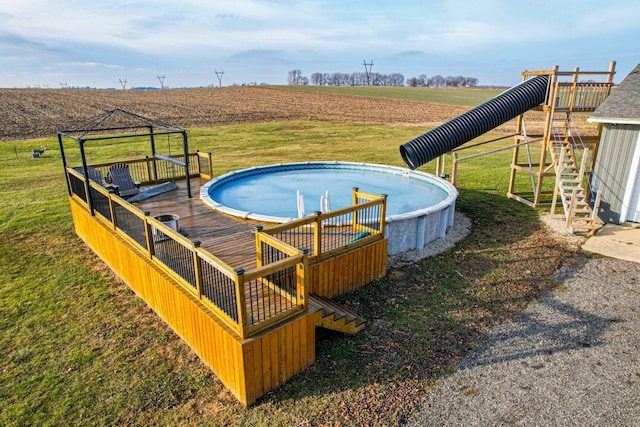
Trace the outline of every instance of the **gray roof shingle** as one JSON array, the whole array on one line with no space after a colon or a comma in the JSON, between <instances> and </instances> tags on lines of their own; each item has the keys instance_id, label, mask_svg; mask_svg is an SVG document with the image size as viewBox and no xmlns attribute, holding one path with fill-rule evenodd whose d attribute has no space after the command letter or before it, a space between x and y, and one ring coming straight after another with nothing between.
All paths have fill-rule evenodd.
<instances>
[{"instance_id":1,"label":"gray roof shingle","mask_svg":"<svg viewBox=\"0 0 640 427\"><path fill-rule=\"evenodd\" d=\"M639 63L611 94L593 113L588 120L591 122L617 123L640 124L640 65Z\"/></svg>"}]
</instances>

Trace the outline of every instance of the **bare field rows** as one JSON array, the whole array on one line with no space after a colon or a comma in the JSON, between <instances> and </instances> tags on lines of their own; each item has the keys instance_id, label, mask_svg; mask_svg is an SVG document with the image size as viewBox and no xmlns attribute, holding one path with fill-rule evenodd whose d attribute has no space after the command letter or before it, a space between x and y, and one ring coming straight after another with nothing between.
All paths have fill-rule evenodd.
<instances>
[{"instance_id":1,"label":"bare field rows","mask_svg":"<svg viewBox=\"0 0 640 427\"><path fill-rule=\"evenodd\" d=\"M425 130L438 125L466 111L466 107L420 102L326 93L316 93L269 87L227 87L223 88L208 88L141 91L36 89L0 89L0 141L6 141L50 137L61 129L75 129L90 119L114 108L120 108L151 119L155 122L182 128L206 127L229 124L310 120L353 123L425 126ZM533 126L528 126L531 132L538 131L543 119L541 113L532 112ZM510 122L498 128L496 132L511 132L515 126Z\"/></svg>"}]
</instances>

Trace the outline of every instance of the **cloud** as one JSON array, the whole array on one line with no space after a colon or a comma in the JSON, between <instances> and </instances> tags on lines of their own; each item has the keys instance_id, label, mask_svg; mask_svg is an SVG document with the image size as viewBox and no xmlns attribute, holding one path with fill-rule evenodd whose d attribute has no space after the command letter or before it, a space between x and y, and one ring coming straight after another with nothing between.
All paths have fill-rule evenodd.
<instances>
[{"instance_id":1,"label":"cloud","mask_svg":"<svg viewBox=\"0 0 640 427\"><path fill-rule=\"evenodd\" d=\"M116 70L147 74L154 80L156 69L185 79L177 85L187 85L199 71L205 79L211 76L211 64L217 64L237 80L272 80L264 76L286 76L287 69L346 71L361 67L362 59L373 60L378 68L409 75L423 72L423 68L433 65L436 71L458 68L463 75L475 75L474 70L505 68L498 61L506 61L520 71L512 72L517 79L522 68L548 67L562 60L570 61L569 67L581 66L590 59L614 54L628 62L637 62L640 6L638 1L568 0L562 3L545 0L523 7L521 3L492 0L483 1L480 7L470 7L470 0L436 0L428 2L406 1L378 3L367 0L299 0L295 1L275 0L182 0L178 2L166 0L14 0L4 2L0 16L0 59L7 73L37 75L45 66L52 70L81 70L88 75L112 80Z\"/></svg>"},{"instance_id":2,"label":"cloud","mask_svg":"<svg viewBox=\"0 0 640 427\"><path fill-rule=\"evenodd\" d=\"M12 17L12 15L8 13L0 12L0 24L3 24L9 21Z\"/></svg>"},{"instance_id":3,"label":"cloud","mask_svg":"<svg viewBox=\"0 0 640 427\"><path fill-rule=\"evenodd\" d=\"M284 57L284 51L272 49L251 49L236 53L230 56L230 59L241 62L261 62L285 64L289 64L292 62Z\"/></svg>"},{"instance_id":4,"label":"cloud","mask_svg":"<svg viewBox=\"0 0 640 427\"><path fill-rule=\"evenodd\" d=\"M399 57L408 58L414 58L423 57L427 56L426 53L420 50L409 50L407 51L401 51L392 56L395 57L401 58Z\"/></svg>"},{"instance_id":5,"label":"cloud","mask_svg":"<svg viewBox=\"0 0 640 427\"><path fill-rule=\"evenodd\" d=\"M113 70L124 69L124 67L120 65L99 63L100 62L71 62L67 63L60 63L56 65L63 67L83 68L92 69L109 69Z\"/></svg>"},{"instance_id":6,"label":"cloud","mask_svg":"<svg viewBox=\"0 0 640 427\"><path fill-rule=\"evenodd\" d=\"M13 52L22 53L32 51L50 51L52 47L46 43L32 39L24 35L19 33L0 30L0 46L4 52L15 51Z\"/></svg>"}]
</instances>

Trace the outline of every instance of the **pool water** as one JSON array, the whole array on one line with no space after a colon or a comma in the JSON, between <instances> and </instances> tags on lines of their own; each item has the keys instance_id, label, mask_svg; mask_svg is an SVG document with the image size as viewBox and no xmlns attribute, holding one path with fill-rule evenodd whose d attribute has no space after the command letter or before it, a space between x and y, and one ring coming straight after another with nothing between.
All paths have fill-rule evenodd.
<instances>
[{"instance_id":1,"label":"pool water","mask_svg":"<svg viewBox=\"0 0 640 427\"><path fill-rule=\"evenodd\" d=\"M214 210L241 218L262 222L283 223L298 218L298 190L303 195L305 216L321 210L320 198L328 190L331 211L352 205L352 190L355 186L362 192L374 195L387 194L387 202L385 234L388 239L388 254L392 255L414 249L422 249L426 243L445 235L447 229L453 225L456 198L458 193L453 185L433 175L394 166L347 162L303 162L257 167L228 173L208 182L200 188L200 198Z\"/></svg>"},{"instance_id":2,"label":"pool water","mask_svg":"<svg viewBox=\"0 0 640 427\"><path fill-rule=\"evenodd\" d=\"M275 217L291 218L298 216L297 199L298 190L304 197L305 211L307 215L320 210L320 198L328 191L332 210L352 205L352 187L358 187L360 191L375 195L388 194L387 215L393 215L417 210L429 205L437 204L447 197L447 193L442 189L427 182L410 178L401 174L391 174L384 172L350 169L308 168L310 169L277 171L246 176L234 180L226 185L214 188L209 193L211 198L221 204L240 211L252 212Z\"/></svg>"}]
</instances>

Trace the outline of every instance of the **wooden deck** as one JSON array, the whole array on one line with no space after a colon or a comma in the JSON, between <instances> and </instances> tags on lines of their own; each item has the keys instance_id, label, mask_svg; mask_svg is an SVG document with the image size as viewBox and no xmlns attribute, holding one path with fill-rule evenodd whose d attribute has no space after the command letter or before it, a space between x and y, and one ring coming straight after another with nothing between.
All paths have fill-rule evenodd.
<instances>
[{"instance_id":1,"label":"wooden deck","mask_svg":"<svg viewBox=\"0 0 640 427\"><path fill-rule=\"evenodd\" d=\"M133 204L142 210L150 212L150 216L165 214L174 214L180 217L179 223L182 232L186 233L188 238L193 241L197 240L201 242L201 247L212 253L230 266L247 270L256 267L256 250L255 237L253 230L258 223L253 221L246 221L216 212L200 200L199 195L200 187L207 181L200 178L191 178L192 199L188 199L186 186L184 180L177 182L179 188Z\"/></svg>"},{"instance_id":2,"label":"wooden deck","mask_svg":"<svg viewBox=\"0 0 640 427\"><path fill-rule=\"evenodd\" d=\"M265 229L256 236L255 227L259 223L235 218L213 211L199 199L199 190L205 179L192 178L192 199L187 198L186 181L178 181L178 189L132 204L152 217L170 214L179 216L180 230L188 240L200 242L201 251L181 237L154 234L159 221L146 219L139 211L93 182L90 186L73 168L68 168L71 209L77 234L99 256L185 340L244 405L250 405L258 398L308 367L315 362L315 326L355 334L365 326L365 319L328 299L336 295L357 289L384 275L386 271L387 242L382 232L383 222L377 234L369 226L348 230L341 215L354 215L380 205L384 213L384 198L358 204L357 209L347 208L289 224L285 228L271 227L270 232L277 233L296 247L308 247L319 250L316 256L296 251ZM260 254L274 250L289 254L288 258L271 260L267 254L268 265L257 266L256 240L261 242ZM315 243L309 228L322 228L335 217L329 231L319 233ZM360 234L363 228L372 235L353 240L353 234Z\"/></svg>"}]
</instances>

